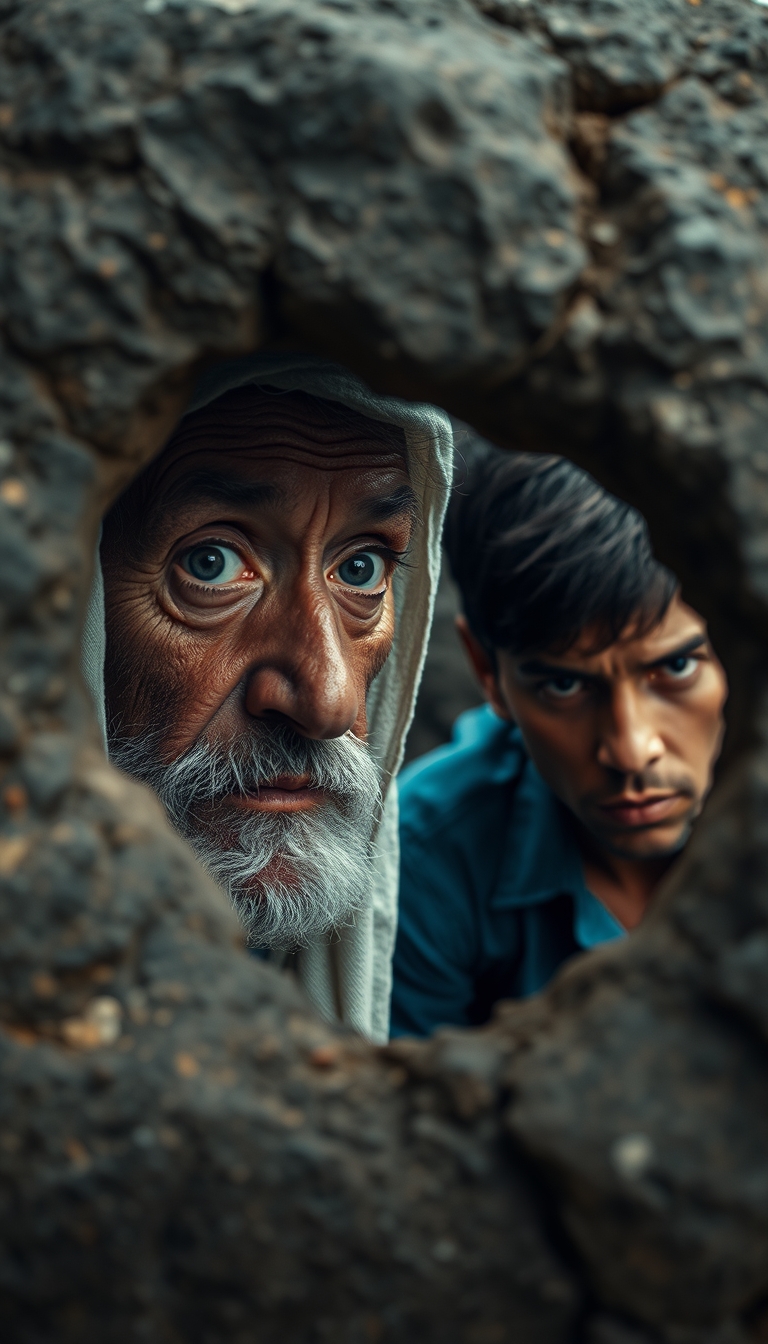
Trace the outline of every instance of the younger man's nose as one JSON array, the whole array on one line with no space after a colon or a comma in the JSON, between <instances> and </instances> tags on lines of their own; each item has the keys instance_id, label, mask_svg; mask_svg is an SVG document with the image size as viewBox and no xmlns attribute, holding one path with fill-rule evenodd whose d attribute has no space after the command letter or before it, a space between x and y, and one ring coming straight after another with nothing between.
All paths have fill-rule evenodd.
<instances>
[{"instance_id":1,"label":"younger man's nose","mask_svg":"<svg viewBox=\"0 0 768 1344\"><path fill-rule=\"evenodd\" d=\"M650 716L642 695L635 692L632 687L620 686L614 690L601 727L597 756L599 763L610 770L626 775L639 773L651 766L663 756L665 749L663 740Z\"/></svg>"},{"instance_id":2,"label":"younger man's nose","mask_svg":"<svg viewBox=\"0 0 768 1344\"><path fill-rule=\"evenodd\" d=\"M294 609L289 616L276 617L269 632L260 631L258 639L262 652L247 680L245 698L246 711L255 718L284 718L302 735L314 739L328 739L342 736L358 722L362 708L352 665L352 650L348 647L332 613L325 604L306 604L303 609Z\"/></svg>"}]
</instances>

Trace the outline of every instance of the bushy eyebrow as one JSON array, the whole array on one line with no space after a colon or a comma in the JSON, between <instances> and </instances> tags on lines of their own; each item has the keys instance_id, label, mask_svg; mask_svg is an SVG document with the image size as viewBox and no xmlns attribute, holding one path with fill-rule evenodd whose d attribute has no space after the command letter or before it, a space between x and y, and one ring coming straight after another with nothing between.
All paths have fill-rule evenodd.
<instances>
[{"instance_id":1,"label":"bushy eyebrow","mask_svg":"<svg viewBox=\"0 0 768 1344\"><path fill-rule=\"evenodd\" d=\"M183 476L163 494L163 505L186 503L203 497L235 505L259 506L279 503L285 495L275 484L250 481L240 477L207 470L200 470ZM367 520L382 522L405 512L416 523L420 514L419 503L416 493L410 485L404 484L388 495L372 497L361 501L360 512Z\"/></svg>"},{"instance_id":2,"label":"bushy eyebrow","mask_svg":"<svg viewBox=\"0 0 768 1344\"><path fill-rule=\"evenodd\" d=\"M207 469L201 469L184 475L153 497L146 518L146 535L149 539L170 508L177 509L207 500L236 508L260 508L279 505L287 500L286 491L271 483L248 480L240 476ZM418 497L410 485L404 484L387 494L371 496L360 500L355 511L358 523L369 524L383 523L395 517L406 515L413 525L421 518Z\"/></svg>"},{"instance_id":3,"label":"bushy eyebrow","mask_svg":"<svg viewBox=\"0 0 768 1344\"><path fill-rule=\"evenodd\" d=\"M361 501L359 514L367 520L373 522L383 522L402 514L406 514L414 525L420 518L420 509L418 497L410 485L403 484L389 494L382 496L374 496Z\"/></svg>"},{"instance_id":4,"label":"bushy eyebrow","mask_svg":"<svg viewBox=\"0 0 768 1344\"><path fill-rule=\"evenodd\" d=\"M165 492L162 499L163 507L196 501L203 498L232 505L256 507L279 502L283 497L283 492L274 484L247 480L241 477L208 470L198 470L182 477Z\"/></svg>"}]
</instances>

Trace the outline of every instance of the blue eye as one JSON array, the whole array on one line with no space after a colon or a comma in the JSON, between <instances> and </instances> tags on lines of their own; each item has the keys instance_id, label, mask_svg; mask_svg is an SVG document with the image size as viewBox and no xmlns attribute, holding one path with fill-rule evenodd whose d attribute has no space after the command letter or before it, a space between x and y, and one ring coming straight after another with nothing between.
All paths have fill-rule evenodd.
<instances>
[{"instance_id":1,"label":"blue eye","mask_svg":"<svg viewBox=\"0 0 768 1344\"><path fill-rule=\"evenodd\" d=\"M545 688L555 697L564 699L572 697L582 689L583 683L581 679L569 674L565 674L549 679L545 684Z\"/></svg>"},{"instance_id":2,"label":"blue eye","mask_svg":"<svg viewBox=\"0 0 768 1344\"><path fill-rule=\"evenodd\" d=\"M379 588L385 576L386 567L382 556L374 552L367 552L361 551L349 557L338 566L336 573L339 580L346 585L362 590L371 590Z\"/></svg>"},{"instance_id":3,"label":"blue eye","mask_svg":"<svg viewBox=\"0 0 768 1344\"><path fill-rule=\"evenodd\" d=\"M243 560L232 548L217 544L206 543L197 546L186 553L181 562L183 569L198 581L210 584L225 584L233 581L243 569Z\"/></svg>"}]
</instances>

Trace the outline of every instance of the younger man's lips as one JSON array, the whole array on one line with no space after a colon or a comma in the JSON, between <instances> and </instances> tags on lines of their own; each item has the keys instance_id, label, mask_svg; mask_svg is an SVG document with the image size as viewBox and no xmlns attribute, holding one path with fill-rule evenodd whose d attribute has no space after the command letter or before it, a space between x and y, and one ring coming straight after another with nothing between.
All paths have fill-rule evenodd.
<instances>
[{"instance_id":1,"label":"younger man's lips","mask_svg":"<svg viewBox=\"0 0 768 1344\"><path fill-rule=\"evenodd\" d=\"M300 777L281 776L250 794L242 794L232 798L231 803L244 810L262 812L298 812L311 810L323 802L323 790L311 786L308 776Z\"/></svg>"},{"instance_id":2,"label":"younger man's lips","mask_svg":"<svg viewBox=\"0 0 768 1344\"><path fill-rule=\"evenodd\" d=\"M667 794L658 794L645 796L620 798L600 805L600 811L616 825L628 829L656 824L674 818L674 814L680 810L681 804L688 805L689 799L679 792L674 792Z\"/></svg>"}]
</instances>

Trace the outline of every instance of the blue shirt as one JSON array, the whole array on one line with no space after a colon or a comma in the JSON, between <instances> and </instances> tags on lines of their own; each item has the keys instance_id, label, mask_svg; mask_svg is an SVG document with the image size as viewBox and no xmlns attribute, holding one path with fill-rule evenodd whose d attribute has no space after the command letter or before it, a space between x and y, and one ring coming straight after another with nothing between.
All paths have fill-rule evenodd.
<instances>
[{"instance_id":1,"label":"blue shirt","mask_svg":"<svg viewBox=\"0 0 768 1344\"><path fill-rule=\"evenodd\" d=\"M457 722L452 743L414 762L400 775L401 851L400 914L395 954L391 1035L427 1035L440 1025L476 1025L487 1020L497 999L527 996L544 986L562 963L577 952L623 935L623 928L586 887L571 815L541 778L527 754L518 730L485 707L464 713Z\"/></svg>"}]
</instances>

